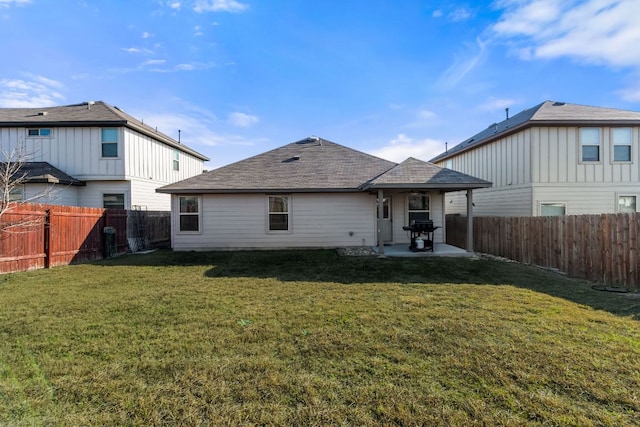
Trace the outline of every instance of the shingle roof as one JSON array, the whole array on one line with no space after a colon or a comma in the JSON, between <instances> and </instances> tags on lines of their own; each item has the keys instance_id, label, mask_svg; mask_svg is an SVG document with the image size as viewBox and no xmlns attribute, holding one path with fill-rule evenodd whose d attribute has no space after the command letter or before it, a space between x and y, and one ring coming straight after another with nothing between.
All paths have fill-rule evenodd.
<instances>
[{"instance_id":1,"label":"shingle roof","mask_svg":"<svg viewBox=\"0 0 640 427\"><path fill-rule=\"evenodd\" d=\"M58 184L80 186L86 186L85 182L79 180L65 173L46 162L25 162L20 167L18 173L25 178L28 183L43 183Z\"/></svg>"},{"instance_id":2,"label":"shingle roof","mask_svg":"<svg viewBox=\"0 0 640 427\"><path fill-rule=\"evenodd\" d=\"M267 152L202 174L185 180L162 187L156 191L166 193L185 193L189 192L206 193L236 192L293 191L356 191L363 183L393 167L395 163L316 137L312 137L297 142L291 143Z\"/></svg>"},{"instance_id":3,"label":"shingle roof","mask_svg":"<svg viewBox=\"0 0 640 427\"><path fill-rule=\"evenodd\" d=\"M469 149L486 143L527 127L535 125L549 125L553 126L568 125L619 125L640 124L640 112L631 111L601 107L597 107L550 101L546 101L535 106L525 110L501 122L492 124L487 128L443 153L430 160L432 162L437 162Z\"/></svg>"},{"instance_id":4,"label":"shingle roof","mask_svg":"<svg viewBox=\"0 0 640 427\"><path fill-rule=\"evenodd\" d=\"M121 110L102 101L98 101L62 106L31 108L0 108L0 127L69 127L106 126L125 126L144 134L203 160L209 160L207 157L182 144Z\"/></svg>"},{"instance_id":5,"label":"shingle roof","mask_svg":"<svg viewBox=\"0 0 640 427\"><path fill-rule=\"evenodd\" d=\"M155 191L163 193L183 194L194 193L232 193L277 191L298 192L350 191L359 191L378 188L476 188L490 186L490 183L466 175L415 159L409 159L400 165L317 137L311 137L267 152L202 174L182 181L164 186Z\"/></svg>"},{"instance_id":6,"label":"shingle roof","mask_svg":"<svg viewBox=\"0 0 640 427\"><path fill-rule=\"evenodd\" d=\"M490 187L491 183L487 181L462 173L449 169L440 167L432 163L426 162L411 157L404 161L370 182L366 187L371 189L382 188L391 188L442 189L461 189Z\"/></svg>"}]
</instances>

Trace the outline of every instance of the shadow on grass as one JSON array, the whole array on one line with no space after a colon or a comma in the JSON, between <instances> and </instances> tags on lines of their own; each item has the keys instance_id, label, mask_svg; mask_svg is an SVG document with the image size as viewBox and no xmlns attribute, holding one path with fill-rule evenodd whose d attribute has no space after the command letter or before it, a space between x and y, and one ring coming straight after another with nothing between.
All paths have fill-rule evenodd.
<instances>
[{"instance_id":1,"label":"shadow on grass","mask_svg":"<svg viewBox=\"0 0 640 427\"><path fill-rule=\"evenodd\" d=\"M340 256L333 250L236 251L202 252L173 252L168 249L140 255L127 255L94 263L101 265L192 266L209 266L204 275L211 278L232 277L274 278L284 281L329 282L346 284L369 283L475 284L510 285L544 293L615 314L640 320L640 295L603 292L592 289L594 283L570 278L532 266L492 259L445 257L405 258L351 257Z\"/></svg>"}]
</instances>

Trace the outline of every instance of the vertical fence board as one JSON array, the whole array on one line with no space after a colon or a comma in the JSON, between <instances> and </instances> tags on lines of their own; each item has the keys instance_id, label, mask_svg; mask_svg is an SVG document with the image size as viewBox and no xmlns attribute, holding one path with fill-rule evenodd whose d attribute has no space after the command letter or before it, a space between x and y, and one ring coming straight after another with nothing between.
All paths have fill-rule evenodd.
<instances>
[{"instance_id":1,"label":"vertical fence board","mask_svg":"<svg viewBox=\"0 0 640 427\"><path fill-rule=\"evenodd\" d=\"M640 243L640 212L627 214L612 214L546 217L474 217L474 245L476 251L500 256L530 264L559 269L568 275L622 287L635 291L640 291L640 256L637 248ZM458 215L446 215L446 243L465 248L466 236L466 218Z\"/></svg>"},{"instance_id":2,"label":"vertical fence board","mask_svg":"<svg viewBox=\"0 0 640 427\"><path fill-rule=\"evenodd\" d=\"M17 203L2 216L3 230L8 223L22 223L27 224L7 231L0 231L0 273L23 271L100 259L104 257L104 228L106 223L113 223L118 233L117 242L118 254L127 251L126 226L126 210L119 210L66 206L29 204ZM48 224L44 223L48 211Z\"/></svg>"}]
</instances>

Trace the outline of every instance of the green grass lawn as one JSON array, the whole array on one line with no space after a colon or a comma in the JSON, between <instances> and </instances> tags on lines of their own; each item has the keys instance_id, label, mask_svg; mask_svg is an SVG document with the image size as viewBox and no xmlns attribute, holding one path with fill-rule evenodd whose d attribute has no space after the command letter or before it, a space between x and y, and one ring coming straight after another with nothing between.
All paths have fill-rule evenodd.
<instances>
[{"instance_id":1,"label":"green grass lawn","mask_svg":"<svg viewBox=\"0 0 640 427\"><path fill-rule=\"evenodd\" d=\"M145 255L131 255L97 263L0 276L0 426L101 425L536 425L617 426L640 425L640 299L628 295L594 291L591 284L523 265L486 259L443 258L391 259L338 257L333 251L178 253L163 251Z\"/></svg>"}]
</instances>

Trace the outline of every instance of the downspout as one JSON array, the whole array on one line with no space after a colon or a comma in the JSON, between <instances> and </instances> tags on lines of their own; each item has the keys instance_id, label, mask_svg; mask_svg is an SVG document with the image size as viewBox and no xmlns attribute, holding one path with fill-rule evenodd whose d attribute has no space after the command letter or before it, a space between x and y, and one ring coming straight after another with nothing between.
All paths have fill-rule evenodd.
<instances>
[{"instance_id":1,"label":"downspout","mask_svg":"<svg viewBox=\"0 0 640 427\"><path fill-rule=\"evenodd\" d=\"M473 201L472 197L473 193L472 189L467 189L467 239L466 248L467 252L474 252L473 243Z\"/></svg>"},{"instance_id":2,"label":"downspout","mask_svg":"<svg viewBox=\"0 0 640 427\"><path fill-rule=\"evenodd\" d=\"M377 209L378 213L377 218L377 231L378 251L378 255L384 255L384 244L382 234L382 224L384 213L384 207L383 190L379 188L377 198Z\"/></svg>"}]
</instances>

